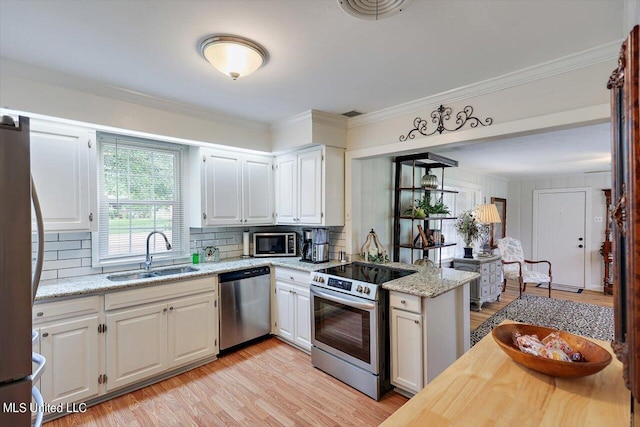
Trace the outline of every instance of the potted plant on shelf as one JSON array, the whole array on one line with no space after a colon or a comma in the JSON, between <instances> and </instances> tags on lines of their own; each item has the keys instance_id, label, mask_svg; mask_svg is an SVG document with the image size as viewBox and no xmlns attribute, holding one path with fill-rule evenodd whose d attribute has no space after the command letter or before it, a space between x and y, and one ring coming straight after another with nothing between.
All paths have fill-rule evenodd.
<instances>
[{"instance_id":1,"label":"potted plant on shelf","mask_svg":"<svg viewBox=\"0 0 640 427\"><path fill-rule=\"evenodd\" d=\"M450 215L450 211L448 207L443 203L442 197L436 200L432 206L429 193L426 193L422 200L416 200L418 207L422 209L425 213L427 217L432 217L436 216L440 217L443 216Z\"/></svg>"},{"instance_id":2,"label":"potted plant on shelf","mask_svg":"<svg viewBox=\"0 0 640 427\"><path fill-rule=\"evenodd\" d=\"M476 213L473 211L469 210L461 213L455 223L456 231L462 236L465 243L464 252L464 258L473 258L472 249L472 242L479 236L480 230L479 224L477 220Z\"/></svg>"}]
</instances>

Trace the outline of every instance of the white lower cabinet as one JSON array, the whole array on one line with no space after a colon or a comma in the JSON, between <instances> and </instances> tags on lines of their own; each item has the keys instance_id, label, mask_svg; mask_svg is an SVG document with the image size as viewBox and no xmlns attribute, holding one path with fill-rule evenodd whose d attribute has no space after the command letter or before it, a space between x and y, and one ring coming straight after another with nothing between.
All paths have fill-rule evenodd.
<instances>
[{"instance_id":1,"label":"white lower cabinet","mask_svg":"<svg viewBox=\"0 0 640 427\"><path fill-rule=\"evenodd\" d=\"M167 366L167 304L154 304L138 308L127 309L106 315L107 335L106 351L107 363L107 390L109 391L146 378L166 370Z\"/></svg>"},{"instance_id":2,"label":"white lower cabinet","mask_svg":"<svg viewBox=\"0 0 640 427\"><path fill-rule=\"evenodd\" d=\"M168 363L170 368L179 366L219 352L218 338L218 328L217 301L213 292L208 294L179 299L168 304L169 313L168 320Z\"/></svg>"},{"instance_id":3,"label":"white lower cabinet","mask_svg":"<svg viewBox=\"0 0 640 427\"><path fill-rule=\"evenodd\" d=\"M41 378L41 392L45 403L54 405L85 400L98 394L99 359L98 330L99 320L97 314L76 319L72 319L47 325L40 328L40 353L47 359Z\"/></svg>"},{"instance_id":4,"label":"white lower cabinet","mask_svg":"<svg viewBox=\"0 0 640 427\"><path fill-rule=\"evenodd\" d=\"M416 393L423 388L423 367L422 369L423 355L422 337L423 331L421 314L410 312L391 307L391 314L391 380L392 384Z\"/></svg>"},{"instance_id":5,"label":"white lower cabinet","mask_svg":"<svg viewBox=\"0 0 640 427\"><path fill-rule=\"evenodd\" d=\"M33 327L40 335L32 350L43 355L46 361L40 380L39 386L45 403L54 405L70 403L87 400L100 394L98 381L101 370L100 352L102 336L98 331L102 314L101 306L102 298L98 296L80 298L46 303L38 303L33 308Z\"/></svg>"},{"instance_id":6,"label":"white lower cabinet","mask_svg":"<svg viewBox=\"0 0 640 427\"><path fill-rule=\"evenodd\" d=\"M309 273L278 267L276 269L276 282L275 291L276 297L275 306L275 330L277 335L283 339L293 343L305 350L311 351L311 322L309 283Z\"/></svg>"},{"instance_id":7,"label":"white lower cabinet","mask_svg":"<svg viewBox=\"0 0 640 427\"><path fill-rule=\"evenodd\" d=\"M189 282L181 282L174 285L165 285L173 288L166 289L148 288L122 292L107 300L107 306L112 305L116 307L127 303L129 297L134 300L160 299L160 302L120 309L106 314L107 336L106 344L107 374L107 392L122 387L218 353L217 304L217 292L213 291L167 300L165 296L183 292L188 288ZM213 287L213 278L193 280L196 287Z\"/></svg>"},{"instance_id":8,"label":"white lower cabinet","mask_svg":"<svg viewBox=\"0 0 640 427\"><path fill-rule=\"evenodd\" d=\"M391 356L391 384L410 393L417 393L469 349L469 284L465 284L433 298L422 297L394 291L389 291Z\"/></svg>"}]
</instances>

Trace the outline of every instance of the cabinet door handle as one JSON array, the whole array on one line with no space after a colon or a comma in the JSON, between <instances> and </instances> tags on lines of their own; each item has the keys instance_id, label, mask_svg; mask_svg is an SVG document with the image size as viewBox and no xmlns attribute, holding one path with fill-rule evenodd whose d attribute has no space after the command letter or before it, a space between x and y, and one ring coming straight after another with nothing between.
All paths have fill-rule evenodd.
<instances>
[{"instance_id":1,"label":"cabinet door handle","mask_svg":"<svg viewBox=\"0 0 640 427\"><path fill-rule=\"evenodd\" d=\"M414 320L414 323L418 325L419 325L420 322L418 320Z\"/></svg>"},{"instance_id":2,"label":"cabinet door handle","mask_svg":"<svg viewBox=\"0 0 640 427\"><path fill-rule=\"evenodd\" d=\"M44 338L49 336L49 333L46 333L46 332L42 334L43 339Z\"/></svg>"},{"instance_id":3,"label":"cabinet door handle","mask_svg":"<svg viewBox=\"0 0 640 427\"><path fill-rule=\"evenodd\" d=\"M174 307L172 306L168 309L171 311L175 310L174 309Z\"/></svg>"},{"instance_id":4,"label":"cabinet door handle","mask_svg":"<svg viewBox=\"0 0 640 427\"><path fill-rule=\"evenodd\" d=\"M583 248L583 245L581 244L577 246L580 248Z\"/></svg>"},{"instance_id":5,"label":"cabinet door handle","mask_svg":"<svg viewBox=\"0 0 640 427\"><path fill-rule=\"evenodd\" d=\"M400 300L401 304L406 304L406 300L401 300L401 302Z\"/></svg>"},{"instance_id":6,"label":"cabinet door handle","mask_svg":"<svg viewBox=\"0 0 640 427\"><path fill-rule=\"evenodd\" d=\"M42 317L44 314L43 312L39 312L35 315L38 317Z\"/></svg>"},{"instance_id":7,"label":"cabinet door handle","mask_svg":"<svg viewBox=\"0 0 640 427\"><path fill-rule=\"evenodd\" d=\"M163 311L165 314L167 312L167 308L164 308Z\"/></svg>"}]
</instances>

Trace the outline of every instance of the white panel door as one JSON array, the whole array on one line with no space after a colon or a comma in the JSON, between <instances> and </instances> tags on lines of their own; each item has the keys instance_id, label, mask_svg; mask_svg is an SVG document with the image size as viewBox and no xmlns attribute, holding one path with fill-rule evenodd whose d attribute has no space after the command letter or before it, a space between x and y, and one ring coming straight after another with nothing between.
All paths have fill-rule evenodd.
<instances>
[{"instance_id":1,"label":"white panel door","mask_svg":"<svg viewBox=\"0 0 640 427\"><path fill-rule=\"evenodd\" d=\"M538 248L534 255L534 260L548 260L552 262L553 283L583 288L585 284L585 260L587 233L585 228L586 222L586 191L563 191L555 192L549 190L542 192L536 192L537 198L537 221L536 228L537 232L534 236L534 248ZM548 271L548 265L544 264L539 267L539 271Z\"/></svg>"},{"instance_id":2,"label":"white panel door","mask_svg":"<svg viewBox=\"0 0 640 427\"><path fill-rule=\"evenodd\" d=\"M168 362L170 368L185 364L214 354L214 341L217 335L214 322L214 306L215 292L203 295L175 300L168 303Z\"/></svg>"},{"instance_id":3,"label":"white panel door","mask_svg":"<svg viewBox=\"0 0 640 427\"><path fill-rule=\"evenodd\" d=\"M168 309L166 304L155 304L133 309L126 309L106 315L107 333L106 353L107 357L107 391L109 391L152 376L165 370L167 366L167 313Z\"/></svg>"},{"instance_id":4,"label":"white panel door","mask_svg":"<svg viewBox=\"0 0 640 427\"><path fill-rule=\"evenodd\" d=\"M293 287L287 284L280 282L276 282L277 317L277 333L282 338L294 342L294 329L295 325L293 295Z\"/></svg>"},{"instance_id":5,"label":"white panel door","mask_svg":"<svg viewBox=\"0 0 640 427\"><path fill-rule=\"evenodd\" d=\"M422 323L422 319L421 315L391 308L391 329L390 333L391 343L391 383L400 387L408 391L419 392L423 386L423 369L422 364L423 358Z\"/></svg>"},{"instance_id":6,"label":"white panel door","mask_svg":"<svg viewBox=\"0 0 640 427\"><path fill-rule=\"evenodd\" d=\"M294 334L294 343L307 350L311 351L311 326L310 293L308 288L300 287L297 286L293 288L294 296L293 300L294 306L295 323Z\"/></svg>"},{"instance_id":7,"label":"white panel door","mask_svg":"<svg viewBox=\"0 0 640 427\"><path fill-rule=\"evenodd\" d=\"M276 221L280 224L297 224L298 214L298 199L297 195L298 181L298 167L296 155L286 155L277 157L276 162Z\"/></svg>"},{"instance_id":8,"label":"white panel door","mask_svg":"<svg viewBox=\"0 0 640 427\"><path fill-rule=\"evenodd\" d=\"M206 151L205 172L206 215L205 222L206 226L227 225L242 225L242 169L241 156L236 153L217 151Z\"/></svg>"},{"instance_id":9,"label":"white panel door","mask_svg":"<svg viewBox=\"0 0 640 427\"><path fill-rule=\"evenodd\" d=\"M95 131L71 126L33 120L31 124L31 171L38 193L43 215L45 231L94 231L92 226L98 222L92 220L97 204L96 186L97 180L95 169L96 153Z\"/></svg>"},{"instance_id":10,"label":"white panel door","mask_svg":"<svg viewBox=\"0 0 640 427\"><path fill-rule=\"evenodd\" d=\"M45 402L52 405L83 400L98 394L99 359L98 354L99 345L98 340L98 315L70 320L40 328L40 351L47 361L41 377L41 391Z\"/></svg>"},{"instance_id":11,"label":"white panel door","mask_svg":"<svg viewBox=\"0 0 640 427\"><path fill-rule=\"evenodd\" d=\"M309 152L298 155L298 196L299 200L298 207L298 216L300 224L322 224L322 149Z\"/></svg>"},{"instance_id":12,"label":"white panel door","mask_svg":"<svg viewBox=\"0 0 640 427\"><path fill-rule=\"evenodd\" d=\"M244 222L248 224L272 224L274 221L273 208L273 166L272 157L252 156L245 155L243 158L243 212Z\"/></svg>"}]
</instances>

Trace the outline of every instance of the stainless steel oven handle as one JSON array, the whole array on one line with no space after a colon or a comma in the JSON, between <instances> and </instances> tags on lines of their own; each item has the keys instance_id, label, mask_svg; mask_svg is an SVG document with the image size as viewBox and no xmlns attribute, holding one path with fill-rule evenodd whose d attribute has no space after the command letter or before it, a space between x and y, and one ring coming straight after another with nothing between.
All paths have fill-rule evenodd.
<instances>
[{"instance_id":1,"label":"stainless steel oven handle","mask_svg":"<svg viewBox=\"0 0 640 427\"><path fill-rule=\"evenodd\" d=\"M316 290L317 289L311 289L310 292L314 295L327 299L327 300L343 304L353 307L358 308L365 310L371 310L375 308L374 304L358 302L354 300L342 298Z\"/></svg>"}]
</instances>

